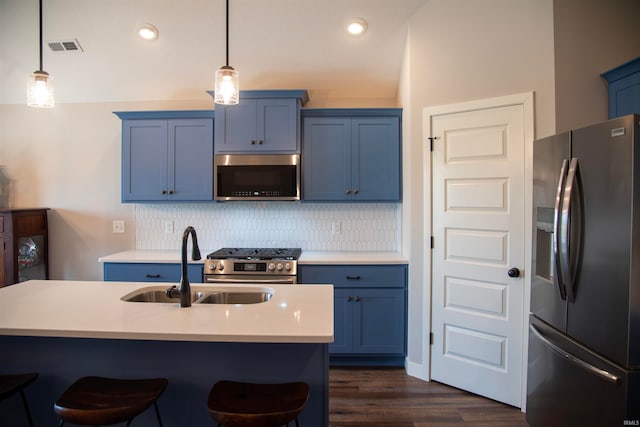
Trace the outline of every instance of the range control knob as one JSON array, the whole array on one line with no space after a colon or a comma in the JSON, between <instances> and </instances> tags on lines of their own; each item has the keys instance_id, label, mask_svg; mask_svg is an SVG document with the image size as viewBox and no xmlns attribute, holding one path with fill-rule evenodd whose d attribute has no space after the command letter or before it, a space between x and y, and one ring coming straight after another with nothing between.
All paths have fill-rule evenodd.
<instances>
[{"instance_id":1,"label":"range control knob","mask_svg":"<svg viewBox=\"0 0 640 427\"><path fill-rule=\"evenodd\" d=\"M209 263L208 265L208 269L211 270L215 270L216 266L215 263L211 262L213 263Z\"/></svg>"},{"instance_id":2,"label":"range control knob","mask_svg":"<svg viewBox=\"0 0 640 427\"><path fill-rule=\"evenodd\" d=\"M283 265L282 263L278 263L277 265L277 269L278 271L282 271L283 269Z\"/></svg>"},{"instance_id":3,"label":"range control knob","mask_svg":"<svg viewBox=\"0 0 640 427\"><path fill-rule=\"evenodd\" d=\"M225 270L224 269L224 264L221 262L218 266L218 270L221 271Z\"/></svg>"},{"instance_id":4,"label":"range control knob","mask_svg":"<svg viewBox=\"0 0 640 427\"><path fill-rule=\"evenodd\" d=\"M284 267L286 271L291 271L291 267L290 263L285 263Z\"/></svg>"},{"instance_id":5,"label":"range control knob","mask_svg":"<svg viewBox=\"0 0 640 427\"><path fill-rule=\"evenodd\" d=\"M276 269L276 265L273 263L269 263L268 266L268 270L270 271L274 271Z\"/></svg>"}]
</instances>

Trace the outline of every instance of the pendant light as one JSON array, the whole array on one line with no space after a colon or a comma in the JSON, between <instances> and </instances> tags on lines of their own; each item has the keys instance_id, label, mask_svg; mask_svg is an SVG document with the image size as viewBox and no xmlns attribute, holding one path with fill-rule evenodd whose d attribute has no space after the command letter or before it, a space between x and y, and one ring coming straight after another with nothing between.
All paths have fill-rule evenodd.
<instances>
[{"instance_id":1,"label":"pendant light","mask_svg":"<svg viewBox=\"0 0 640 427\"><path fill-rule=\"evenodd\" d=\"M50 108L54 107L54 90L52 78L47 72L43 70L43 42L42 29L43 25L42 8L42 0L39 0L39 29L40 33L39 38L39 69L33 73L30 77L27 88L27 105L31 107L44 108Z\"/></svg>"},{"instance_id":2,"label":"pendant light","mask_svg":"<svg viewBox=\"0 0 640 427\"><path fill-rule=\"evenodd\" d=\"M229 66L229 0L226 0L226 65L222 66L215 74L215 103L225 105L234 105L239 103L239 74L233 67Z\"/></svg>"}]
</instances>

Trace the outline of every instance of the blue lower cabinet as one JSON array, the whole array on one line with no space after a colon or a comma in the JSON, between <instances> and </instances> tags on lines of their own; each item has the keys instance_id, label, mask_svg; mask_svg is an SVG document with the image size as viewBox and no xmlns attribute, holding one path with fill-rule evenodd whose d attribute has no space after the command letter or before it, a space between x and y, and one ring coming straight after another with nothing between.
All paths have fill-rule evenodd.
<instances>
[{"instance_id":1,"label":"blue lower cabinet","mask_svg":"<svg viewBox=\"0 0 640 427\"><path fill-rule=\"evenodd\" d=\"M105 263L103 269L104 281L150 282L180 282L181 278L181 265L178 263ZM188 269L189 281L195 283L203 283L203 264L189 264Z\"/></svg>"},{"instance_id":2,"label":"blue lower cabinet","mask_svg":"<svg viewBox=\"0 0 640 427\"><path fill-rule=\"evenodd\" d=\"M407 265L298 265L298 284L334 284L334 342L329 345L330 361L332 365L403 366L406 353Z\"/></svg>"}]
</instances>

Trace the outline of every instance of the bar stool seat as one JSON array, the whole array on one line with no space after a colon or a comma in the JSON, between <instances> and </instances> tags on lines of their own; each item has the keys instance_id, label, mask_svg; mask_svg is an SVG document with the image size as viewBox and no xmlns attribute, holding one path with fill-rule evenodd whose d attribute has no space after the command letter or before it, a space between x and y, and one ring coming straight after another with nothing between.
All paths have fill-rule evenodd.
<instances>
[{"instance_id":1,"label":"bar stool seat","mask_svg":"<svg viewBox=\"0 0 640 427\"><path fill-rule=\"evenodd\" d=\"M157 404L157 400L167 387L168 380L164 378L138 379L119 379L91 376L79 379L63 392L54 405L54 410L61 419L60 426L66 421L74 424L100 426L126 422L128 427L132 419L143 412L153 404L159 425L162 426Z\"/></svg>"},{"instance_id":2,"label":"bar stool seat","mask_svg":"<svg viewBox=\"0 0 640 427\"><path fill-rule=\"evenodd\" d=\"M301 382L271 384L261 384L227 381L219 381L211 389L208 399L208 411L212 418L218 422L218 426L233 427L275 427L285 425L294 420L298 427L298 416L305 406L309 393L308 384Z\"/></svg>"},{"instance_id":3,"label":"bar stool seat","mask_svg":"<svg viewBox=\"0 0 640 427\"><path fill-rule=\"evenodd\" d=\"M20 394L27 416L30 427L33 423L25 395L23 389L36 380L38 373L25 373L23 374L14 374L0 375L0 401L9 397L16 393Z\"/></svg>"}]
</instances>

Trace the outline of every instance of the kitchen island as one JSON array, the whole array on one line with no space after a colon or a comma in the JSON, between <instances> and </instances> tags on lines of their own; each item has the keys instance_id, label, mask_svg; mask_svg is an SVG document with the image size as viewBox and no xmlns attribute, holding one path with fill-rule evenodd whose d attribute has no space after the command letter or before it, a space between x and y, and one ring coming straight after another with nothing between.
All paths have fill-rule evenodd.
<instances>
[{"instance_id":1,"label":"kitchen island","mask_svg":"<svg viewBox=\"0 0 640 427\"><path fill-rule=\"evenodd\" d=\"M272 294L270 301L254 304L194 304L189 308L181 308L175 303L122 302L121 297L148 284L133 282L40 281L36 280L0 289L0 373L39 372L41 377L26 390L36 425L57 425L52 403L72 381L87 374L125 378L161 376L169 379L169 386L158 402L164 425L180 427L216 425L208 416L206 405L209 390L215 382L222 379L261 382L305 381L311 386L309 400L300 418L301 424L307 426L328 426L328 343L333 342L333 289L331 285L303 286L267 285ZM3 402L0 417L3 426L23 425L24 419L19 399ZM153 411L149 411L134 420L133 426L156 426ZM217 290L220 286L195 284L193 290ZM233 285L238 290L244 285Z\"/></svg>"}]
</instances>

